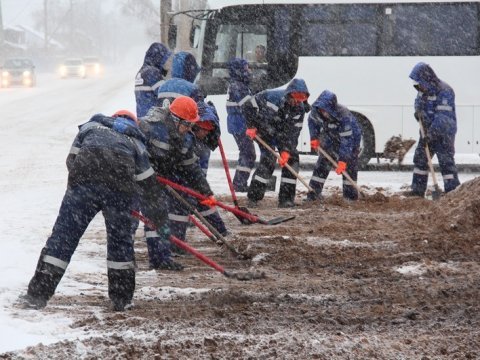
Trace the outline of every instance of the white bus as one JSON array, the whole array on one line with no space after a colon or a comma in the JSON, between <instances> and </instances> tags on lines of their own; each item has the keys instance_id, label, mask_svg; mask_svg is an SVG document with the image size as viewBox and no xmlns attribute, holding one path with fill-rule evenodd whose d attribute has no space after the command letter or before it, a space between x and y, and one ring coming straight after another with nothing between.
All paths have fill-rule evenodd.
<instances>
[{"instance_id":1,"label":"white bus","mask_svg":"<svg viewBox=\"0 0 480 360\"><path fill-rule=\"evenodd\" d=\"M197 82L208 96L217 105L222 124L222 131L226 135L226 93L228 85L227 61L234 57L247 58L254 73L252 88L256 91L271 88L284 87L293 77L304 78L311 94L309 102L313 102L323 90L328 89L337 94L338 100L356 114L362 126L363 135L361 163L366 164L371 158L381 156L386 141L394 135L418 139L418 125L413 116L413 105L416 92L408 75L416 63L422 61L430 64L440 78L452 86L456 94L458 131L456 139L456 153L480 153L480 5L478 1L305 1L266 1L209 1L198 34L198 59L202 69ZM299 151L310 152L307 115L299 143ZM266 62L256 62L254 55L257 44L266 47ZM229 145L235 147L233 140Z\"/></svg>"}]
</instances>

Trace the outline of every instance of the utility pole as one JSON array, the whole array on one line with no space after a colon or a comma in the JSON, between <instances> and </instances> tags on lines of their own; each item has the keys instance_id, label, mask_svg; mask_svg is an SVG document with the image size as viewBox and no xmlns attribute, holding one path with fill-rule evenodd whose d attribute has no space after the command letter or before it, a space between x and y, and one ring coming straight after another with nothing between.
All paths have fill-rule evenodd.
<instances>
[{"instance_id":1,"label":"utility pole","mask_svg":"<svg viewBox=\"0 0 480 360\"><path fill-rule=\"evenodd\" d=\"M2 7L1 0L0 1L0 59L3 55L4 51L4 44L5 46L4 37L3 20L2 11Z\"/></svg>"},{"instance_id":2,"label":"utility pole","mask_svg":"<svg viewBox=\"0 0 480 360\"><path fill-rule=\"evenodd\" d=\"M48 37L48 12L47 8L48 4L48 0L44 0L44 51L46 55L48 52L48 42L49 44Z\"/></svg>"},{"instance_id":3,"label":"utility pole","mask_svg":"<svg viewBox=\"0 0 480 360\"><path fill-rule=\"evenodd\" d=\"M172 1L170 0L160 0L160 41L164 44L168 44L168 31L170 18L171 17L167 14L172 11Z\"/></svg>"}]
</instances>

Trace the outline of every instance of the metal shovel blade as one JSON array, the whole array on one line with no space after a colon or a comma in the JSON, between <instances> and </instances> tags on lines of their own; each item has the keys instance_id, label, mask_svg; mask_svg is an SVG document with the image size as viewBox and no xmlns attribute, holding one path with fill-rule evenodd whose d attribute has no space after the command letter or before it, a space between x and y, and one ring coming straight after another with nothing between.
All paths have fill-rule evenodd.
<instances>
[{"instance_id":1,"label":"metal shovel blade","mask_svg":"<svg viewBox=\"0 0 480 360\"><path fill-rule=\"evenodd\" d=\"M294 215L293 216L283 217L278 217L268 220L261 220L261 223L267 225L276 225L293 219L297 216Z\"/></svg>"},{"instance_id":2,"label":"metal shovel blade","mask_svg":"<svg viewBox=\"0 0 480 360\"><path fill-rule=\"evenodd\" d=\"M227 277L242 281L246 281L266 278L266 274L263 272L256 271L252 272L246 271L248 272L231 272L225 271L224 274Z\"/></svg>"},{"instance_id":3,"label":"metal shovel blade","mask_svg":"<svg viewBox=\"0 0 480 360\"><path fill-rule=\"evenodd\" d=\"M439 200L440 200L441 196L441 191L440 191L436 189L432 191L432 200L436 201Z\"/></svg>"}]
</instances>

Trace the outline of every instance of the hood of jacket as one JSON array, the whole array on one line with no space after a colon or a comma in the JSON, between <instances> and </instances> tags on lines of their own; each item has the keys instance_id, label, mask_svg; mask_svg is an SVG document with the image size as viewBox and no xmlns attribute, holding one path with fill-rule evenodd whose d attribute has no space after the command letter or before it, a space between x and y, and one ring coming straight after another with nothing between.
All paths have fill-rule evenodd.
<instances>
[{"instance_id":1,"label":"hood of jacket","mask_svg":"<svg viewBox=\"0 0 480 360\"><path fill-rule=\"evenodd\" d=\"M299 92L306 93L308 98L309 94L310 95L304 79L294 78L288 85L285 91L285 95L295 92Z\"/></svg>"},{"instance_id":2,"label":"hood of jacket","mask_svg":"<svg viewBox=\"0 0 480 360\"><path fill-rule=\"evenodd\" d=\"M334 118L339 119L337 96L332 92L328 90L324 90L315 101L312 106L317 112L320 108L324 110Z\"/></svg>"},{"instance_id":3,"label":"hood of jacket","mask_svg":"<svg viewBox=\"0 0 480 360\"><path fill-rule=\"evenodd\" d=\"M228 69L230 78L233 80L240 81L240 82L249 83L251 77L250 72L251 71L247 70L248 61L242 58L232 58L227 64Z\"/></svg>"},{"instance_id":4,"label":"hood of jacket","mask_svg":"<svg viewBox=\"0 0 480 360\"><path fill-rule=\"evenodd\" d=\"M214 129L208 133L203 141L211 151L214 151L218 145L219 139L221 134L219 120L217 112L215 107L212 102L206 103L202 101L197 102L200 119L199 122L209 121L213 123Z\"/></svg>"},{"instance_id":5,"label":"hood of jacket","mask_svg":"<svg viewBox=\"0 0 480 360\"><path fill-rule=\"evenodd\" d=\"M217 128L219 125L219 119L216 110L213 106L208 104L203 101L200 101L197 103L199 116L200 117L199 122L208 121L210 121L214 123Z\"/></svg>"},{"instance_id":6,"label":"hood of jacket","mask_svg":"<svg viewBox=\"0 0 480 360\"><path fill-rule=\"evenodd\" d=\"M426 89L429 94L433 94L437 91L440 81L432 68L427 64L422 62L418 62L412 70L409 76L410 78L419 84L422 88Z\"/></svg>"},{"instance_id":7,"label":"hood of jacket","mask_svg":"<svg viewBox=\"0 0 480 360\"><path fill-rule=\"evenodd\" d=\"M158 42L156 42L151 44L147 51L145 55L144 62L145 65L149 65L157 68L160 70L162 70L169 57L171 54L170 50L166 46Z\"/></svg>"},{"instance_id":8,"label":"hood of jacket","mask_svg":"<svg viewBox=\"0 0 480 360\"><path fill-rule=\"evenodd\" d=\"M112 129L119 133L123 134L130 137L135 138L145 143L146 140L144 135L137 125L134 121L126 117L118 116L114 118L109 116L106 116L102 114L94 114L88 122L96 122L104 126ZM82 126L81 124L79 128Z\"/></svg>"},{"instance_id":9,"label":"hood of jacket","mask_svg":"<svg viewBox=\"0 0 480 360\"><path fill-rule=\"evenodd\" d=\"M196 61L195 57L191 54L187 52L182 51L174 55L172 62L171 76L175 78L180 78L188 81L193 83L196 77L200 71L200 68Z\"/></svg>"}]
</instances>

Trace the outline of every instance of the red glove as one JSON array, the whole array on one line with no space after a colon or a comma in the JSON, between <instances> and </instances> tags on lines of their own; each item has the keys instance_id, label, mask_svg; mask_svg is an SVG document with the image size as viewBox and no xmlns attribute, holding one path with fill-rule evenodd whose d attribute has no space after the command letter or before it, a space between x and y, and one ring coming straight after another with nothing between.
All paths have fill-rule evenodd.
<instances>
[{"instance_id":1,"label":"red glove","mask_svg":"<svg viewBox=\"0 0 480 360\"><path fill-rule=\"evenodd\" d=\"M337 165L337 166L336 170L335 170L338 175L342 174L345 170L346 172L347 164L345 162L341 161L339 161Z\"/></svg>"},{"instance_id":2,"label":"red glove","mask_svg":"<svg viewBox=\"0 0 480 360\"><path fill-rule=\"evenodd\" d=\"M248 128L246 131L246 135L252 139L253 141L254 139L257 135L257 129L255 128Z\"/></svg>"},{"instance_id":3,"label":"red glove","mask_svg":"<svg viewBox=\"0 0 480 360\"><path fill-rule=\"evenodd\" d=\"M320 141L317 139L312 139L310 142L311 149L316 152L317 152L320 146Z\"/></svg>"},{"instance_id":4,"label":"red glove","mask_svg":"<svg viewBox=\"0 0 480 360\"><path fill-rule=\"evenodd\" d=\"M284 167L287 162L289 161L290 157L290 153L286 151L282 151L280 154L280 159L278 159L278 164L279 162L280 167Z\"/></svg>"},{"instance_id":5,"label":"red glove","mask_svg":"<svg viewBox=\"0 0 480 360\"><path fill-rule=\"evenodd\" d=\"M200 200L200 204L204 205L205 206L212 207L216 206L216 200L213 195L212 195L208 197L208 198L201 201Z\"/></svg>"}]
</instances>

